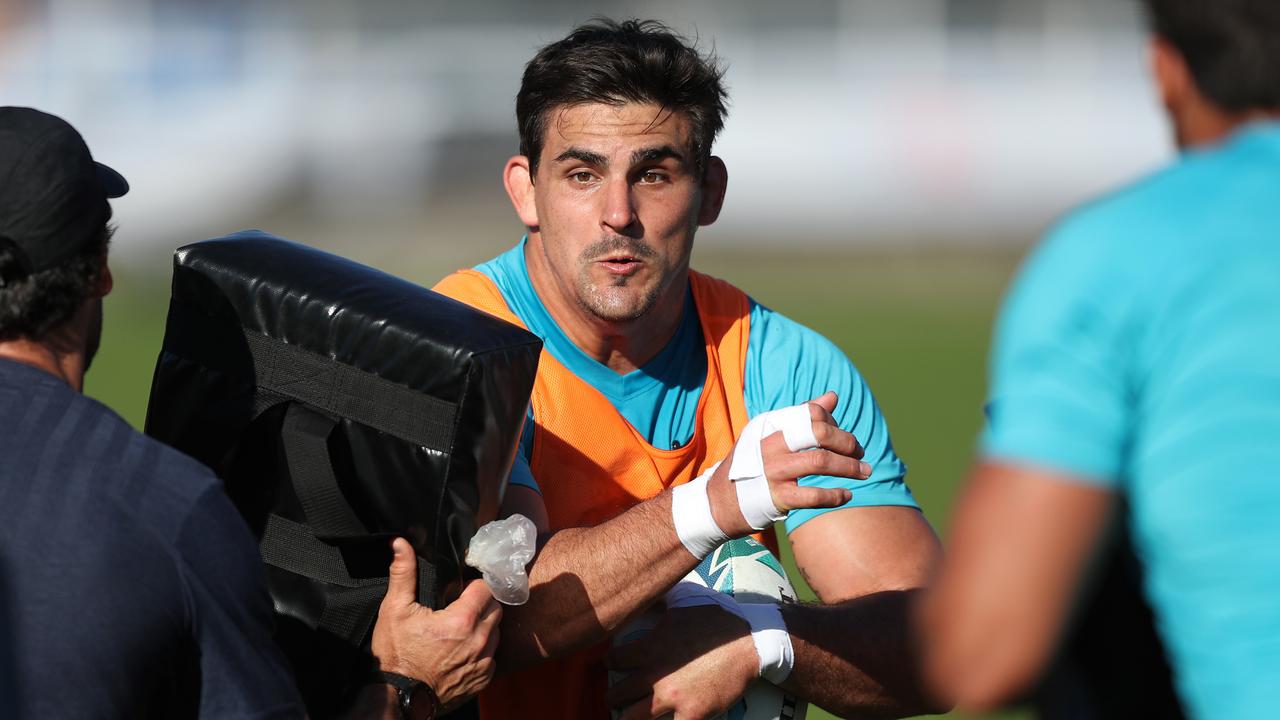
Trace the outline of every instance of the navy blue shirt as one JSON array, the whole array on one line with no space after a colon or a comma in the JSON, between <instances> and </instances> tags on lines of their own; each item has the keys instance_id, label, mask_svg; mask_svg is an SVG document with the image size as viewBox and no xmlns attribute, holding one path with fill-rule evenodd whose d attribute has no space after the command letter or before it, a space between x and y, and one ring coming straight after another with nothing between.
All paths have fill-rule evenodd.
<instances>
[{"instance_id":1,"label":"navy blue shirt","mask_svg":"<svg viewBox=\"0 0 1280 720\"><path fill-rule=\"evenodd\" d=\"M255 542L212 472L195 461L135 431L116 414L51 375L31 367L0 359L0 549L6 566L7 612L19 714L29 718L144 717L257 718L302 717L303 711L288 667L272 636L271 604Z\"/></svg>"}]
</instances>

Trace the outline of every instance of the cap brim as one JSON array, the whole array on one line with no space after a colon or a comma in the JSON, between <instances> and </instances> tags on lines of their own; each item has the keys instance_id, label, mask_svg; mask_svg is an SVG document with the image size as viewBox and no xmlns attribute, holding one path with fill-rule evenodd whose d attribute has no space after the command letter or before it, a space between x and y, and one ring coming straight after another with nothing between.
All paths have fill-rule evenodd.
<instances>
[{"instance_id":1,"label":"cap brim","mask_svg":"<svg viewBox=\"0 0 1280 720\"><path fill-rule=\"evenodd\" d=\"M99 162L95 162L97 168L99 179L107 198L117 198L126 194L129 189L129 185L125 178L115 170L108 166Z\"/></svg>"}]
</instances>

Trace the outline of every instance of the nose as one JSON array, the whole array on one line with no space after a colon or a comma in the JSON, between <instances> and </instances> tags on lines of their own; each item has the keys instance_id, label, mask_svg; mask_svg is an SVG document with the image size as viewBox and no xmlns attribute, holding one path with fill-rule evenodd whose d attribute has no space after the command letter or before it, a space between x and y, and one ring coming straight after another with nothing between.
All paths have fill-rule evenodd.
<instances>
[{"instance_id":1,"label":"nose","mask_svg":"<svg viewBox=\"0 0 1280 720\"><path fill-rule=\"evenodd\" d=\"M602 226L619 235L625 235L624 231L633 225L636 220L636 215L631 184L622 178L609 180L604 189L601 222Z\"/></svg>"}]
</instances>

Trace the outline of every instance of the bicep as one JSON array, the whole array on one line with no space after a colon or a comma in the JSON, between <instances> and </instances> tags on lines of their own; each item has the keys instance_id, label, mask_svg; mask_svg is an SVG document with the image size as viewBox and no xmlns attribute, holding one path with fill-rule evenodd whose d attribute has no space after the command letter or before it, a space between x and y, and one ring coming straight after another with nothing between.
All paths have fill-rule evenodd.
<instances>
[{"instance_id":1,"label":"bicep","mask_svg":"<svg viewBox=\"0 0 1280 720\"><path fill-rule=\"evenodd\" d=\"M924 608L923 638L927 648L928 670L933 683L946 696L966 707L990 707L1010 699L1036 678L1051 653L1090 560L1111 517L1115 494L1082 479L1032 467L985 463L975 470L954 513L946 560Z\"/></svg>"},{"instance_id":2,"label":"bicep","mask_svg":"<svg viewBox=\"0 0 1280 720\"><path fill-rule=\"evenodd\" d=\"M520 514L531 520L537 529L539 536L549 532L549 519L542 495L536 490L530 487L521 485L509 485L499 513L503 519L515 514Z\"/></svg>"},{"instance_id":3,"label":"bicep","mask_svg":"<svg viewBox=\"0 0 1280 720\"><path fill-rule=\"evenodd\" d=\"M831 390L838 395L838 403L832 414L838 426L854 435L865 450L864 461L873 466L871 478L861 481L825 476L812 476L800 479L801 485L848 488L853 499L840 510L865 506L905 506L913 509L918 505L904 482L906 468L894 451L886 422L868 385L848 357L834 344L822 335L762 306L753 305L751 338L746 366L745 399L749 416L809 401ZM802 509L791 512L786 519L786 529L793 535L801 526L835 511L828 509Z\"/></svg>"},{"instance_id":4,"label":"bicep","mask_svg":"<svg viewBox=\"0 0 1280 720\"><path fill-rule=\"evenodd\" d=\"M879 591L912 589L924 586L939 558L939 544L936 536L921 512L913 507L884 506L880 507L850 507L813 517L789 535L797 564L807 581L823 602L829 604Z\"/></svg>"}]
</instances>

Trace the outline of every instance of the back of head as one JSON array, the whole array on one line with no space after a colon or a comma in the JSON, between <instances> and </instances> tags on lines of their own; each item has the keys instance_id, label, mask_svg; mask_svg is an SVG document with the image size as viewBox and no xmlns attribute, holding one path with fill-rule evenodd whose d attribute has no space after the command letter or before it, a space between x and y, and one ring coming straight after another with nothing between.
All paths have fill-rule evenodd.
<instances>
[{"instance_id":1,"label":"back of head","mask_svg":"<svg viewBox=\"0 0 1280 720\"><path fill-rule=\"evenodd\" d=\"M94 161L80 134L63 119L31 108L0 107L0 342L21 337L37 340L69 319L97 287L111 231L108 222L112 213L107 199L122 196L129 186L117 172Z\"/></svg>"},{"instance_id":2,"label":"back of head","mask_svg":"<svg viewBox=\"0 0 1280 720\"><path fill-rule=\"evenodd\" d=\"M671 111L688 115L693 129L693 154L700 169L704 169L715 137L723 127L728 96L722 84L723 70L712 55L701 55L694 46L657 21L629 20L621 23L603 18L577 27L568 36L541 49L526 66L516 104L521 154L527 156L535 173L551 113L558 108L593 103L620 105L631 103L650 103Z\"/></svg>"},{"instance_id":3,"label":"back of head","mask_svg":"<svg viewBox=\"0 0 1280 720\"><path fill-rule=\"evenodd\" d=\"M1145 0L1153 30L1182 54L1200 92L1219 109L1231 113L1280 108L1280 3L1273 0Z\"/></svg>"},{"instance_id":4,"label":"back of head","mask_svg":"<svg viewBox=\"0 0 1280 720\"><path fill-rule=\"evenodd\" d=\"M19 247L8 238L0 237L0 342L23 337L39 341L50 331L68 321L95 290L103 267L106 250L113 228L103 225L95 237L71 257L46 270L28 273Z\"/></svg>"}]
</instances>

